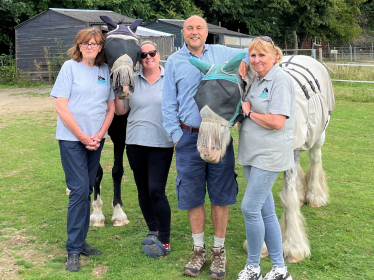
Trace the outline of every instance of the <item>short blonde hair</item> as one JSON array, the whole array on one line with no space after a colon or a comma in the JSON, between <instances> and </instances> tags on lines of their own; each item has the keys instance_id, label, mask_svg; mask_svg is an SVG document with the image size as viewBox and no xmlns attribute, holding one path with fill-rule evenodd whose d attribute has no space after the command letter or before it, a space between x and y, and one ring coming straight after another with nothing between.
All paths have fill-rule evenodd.
<instances>
[{"instance_id":1,"label":"short blonde hair","mask_svg":"<svg viewBox=\"0 0 374 280\"><path fill-rule=\"evenodd\" d=\"M68 50L68 54L70 55L72 59L78 62L82 62L82 53L81 53L79 48L79 44L83 43L87 43L93 38L95 39L96 43L100 44L102 47L101 52L99 52L95 59L94 65L99 66L106 62L105 57L104 44L105 40L103 35L101 31L97 28L88 28L86 29L80 30L75 38L73 47Z\"/></svg>"},{"instance_id":2,"label":"short blonde hair","mask_svg":"<svg viewBox=\"0 0 374 280\"><path fill-rule=\"evenodd\" d=\"M248 49L249 54L252 50L261 51L263 51L267 53L276 54L277 54L276 59L276 63L278 63L282 61L283 54L280 48L276 47L273 42L269 42L265 41L260 38L257 39L251 42Z\"/></svg>"},{"instance_id":3,"label":"short blonde hair","mask_svg":"<svg viewBox=\"0 0 374 280\"><path fill-rule=\"evenodd\" d=\"M157 44L149 40L145 40L147 41L143 41L140 46L142 47L143 45L150 44L154 46L157 51Z\"/></svg>"}]
</instances>

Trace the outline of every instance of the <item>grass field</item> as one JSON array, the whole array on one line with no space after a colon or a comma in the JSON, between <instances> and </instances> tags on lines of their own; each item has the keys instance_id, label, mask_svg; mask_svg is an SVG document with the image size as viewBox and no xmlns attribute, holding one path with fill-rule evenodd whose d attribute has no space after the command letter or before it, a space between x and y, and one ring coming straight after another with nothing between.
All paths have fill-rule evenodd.
<instances>
[{"instance_id":1,"label":"grass field","mask_svg":"<svg viewBox=\"0 0 374 280\"><path fill-rule=\"evenodd\" d=\"M1 193L0 212L0 278L43 279L186 279L181 273L191 254L192 240L186 212L177 210L175 190L176 169L174 159L170 172L167 188L167 194L172 208L171 255L154 261L141 252L141 241L148 231L138 205L136 187L126 159L122 193L125 211L130 221L128 226L117 228L111 226L111 201L113 193L111 178L113 147L110 140L106 141L101 162L104 169L102 188L106 226L102 228L90 228L87 241L104 252L100 257L81 258L81 272L69 273L63 269L66 258L65 244L66 238L66 215L68 198L65 194L66 187L60 161L57 141L53 138L55 134L56 113L51 110L15 116L0 117L0 189ZM327 132L325 145L322 149L324 166L330 191L331 202L323 208L310 208L303 206L301 210L306 219L312 257L296 264L288 264L294 280L319 279L374 279L373 265L374 261L374 202L374 128L373 124L374 112L373 88L369 87L334 83L337 100ZM239 189L238 203L231 207L225 245L228 256L228 270L226 279L235 279L245 263L246 254L242 247L245 236L244 223L240 208L240 204L245 188L245 180L241 166L237 165ZM278 217L282 212L278 195L282 185L282 174L280 174L273 189ZM208 217L205 232L207 247L213 246L213 231L211 221ZM270 270L271 262L267 258L261 261L263 272ZM207 264L198 279L207 279L209 268ZM302 154L301 163L305 170L307 164L307 154ZM233 130L236 150L238 139L237 131ZM356 97L363 92L371 93L369 97Z\"/></svg>"}]
</instances>

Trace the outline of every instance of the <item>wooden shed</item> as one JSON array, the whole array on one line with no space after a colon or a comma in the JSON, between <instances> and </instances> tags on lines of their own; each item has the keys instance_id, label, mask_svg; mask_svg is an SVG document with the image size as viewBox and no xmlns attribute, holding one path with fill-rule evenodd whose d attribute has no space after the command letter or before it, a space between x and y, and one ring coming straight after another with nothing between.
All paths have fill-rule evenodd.
<instances>
[{"instance_id":1,"label":"wooden shed","mask_svg":"<svg viewBox=\"0 0 374 280\"><path fill-rule=\"evenodd\" d=\"M229 30L223 27L207 23L209 32L208 37L206 43L211 44L220 44L232 47L243 48L248 47L254 36L252 36L245 34ZM183 46L184 41L182 33L183 25L185 20L181 19L158 19L146 25L147 29L148 28L168 33L175 34L174 47L176 51Z\"/></svg>"},{"instance_id":2,"label":"wooden shed","mask_svg":"<svg viewBox=\"0 0 374 280\"><path fill-rule=\"evenodd\" d=\"M59 61L58 56L66 53L67 48L72 46L75 37L79 30L91 27L100 27L103 23L99 16L102 15L108 15L115 23L130 24L136 19L130 18L111 11L101 10L83 10L51 8L20 24L15 27L15 44L16 64L19 69L25 72L30 73L32 78L42 78L46 80L51 80L51 67L54 66L54 72L58 71Z\"/></svg>"}]
</instances>

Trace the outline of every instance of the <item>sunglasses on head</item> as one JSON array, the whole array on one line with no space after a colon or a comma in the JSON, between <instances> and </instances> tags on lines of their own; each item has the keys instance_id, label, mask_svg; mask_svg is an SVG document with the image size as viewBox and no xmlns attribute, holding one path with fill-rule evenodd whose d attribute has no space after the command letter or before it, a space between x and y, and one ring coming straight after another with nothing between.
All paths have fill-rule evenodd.
<instances>
[{"instance_id":1,"label":"sunglasses on head","mask_svg":"<svg viewBox=\"0 0 374 280\"><path fill-rule=\"evenodd\" d=\"M151 57L156 57L154 56L158 53L157 52L156 50L151 50L153 51L146 52L142 52L140 56L141 59L145 59L149 53L150 58Z\"/></svg>"},{"instance_id":2,"label":"sunglasses on head","mask_svg":"<svg viewBox=\"0 0 374 280\"><path fill-rule=\"evenodd\" d=\"M260 40L271 43L273 47L275 47L274 43L271 37L267 36L260 36L255 38L254 37L253 41L260 39Z\"/></svg>"}]
</instances>

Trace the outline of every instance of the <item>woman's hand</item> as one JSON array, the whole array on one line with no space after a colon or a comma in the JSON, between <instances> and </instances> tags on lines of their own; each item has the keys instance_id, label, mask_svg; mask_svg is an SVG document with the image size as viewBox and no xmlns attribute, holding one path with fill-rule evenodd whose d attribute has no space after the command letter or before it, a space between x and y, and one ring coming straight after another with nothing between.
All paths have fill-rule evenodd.
<instances>
[{"instance_id":1,"label":"woman's hand","mask_svg":"<svg viewBox=\"0 0 374 280\"><path fill-rule=\"evenodd\" d=\"M246 102L242 101L242 110L245 115L248 116L248 114L251 110L251 104L250 102Z\"/></svg>"}]
</instances>

